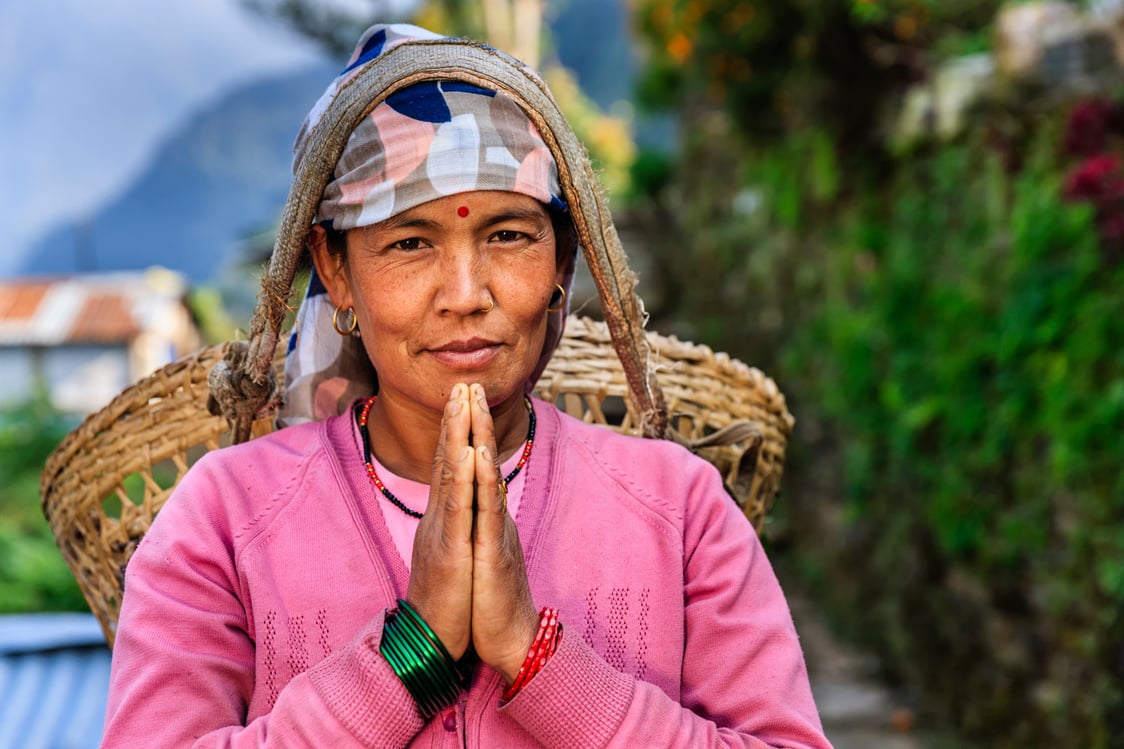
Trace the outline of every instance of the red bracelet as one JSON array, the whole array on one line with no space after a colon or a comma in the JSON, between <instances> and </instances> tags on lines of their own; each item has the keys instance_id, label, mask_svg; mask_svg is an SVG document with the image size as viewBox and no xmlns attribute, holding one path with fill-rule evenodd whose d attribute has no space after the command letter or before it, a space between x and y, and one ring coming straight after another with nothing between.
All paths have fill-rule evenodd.
<instances>
[{"instance_id":1,"label":"red bracelet","mask_svg":"<svg viewBox=\"0 0 1124 749\"><path fill-rule=\"evenodd\" d=\"M502 695L502 701L510 701L543 667L555 651L562 634L562 628L558 620L558 609L546 607L540 611L540 626L530 647L525 660L511 685L505 689Z\"/></svg>"}]
</instances>

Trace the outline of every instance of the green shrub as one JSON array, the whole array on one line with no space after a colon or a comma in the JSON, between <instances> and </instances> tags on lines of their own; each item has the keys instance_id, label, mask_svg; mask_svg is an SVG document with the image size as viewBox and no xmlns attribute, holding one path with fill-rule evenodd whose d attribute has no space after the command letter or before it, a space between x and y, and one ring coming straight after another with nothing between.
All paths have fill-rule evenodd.
<instances>
[{"instance_id":1,"label":"green shrub","mask_svg":"<svg viewBox=\"0 0 1124 749\"><path fill-rule=\"evenodd\" d=\"M76 583L58 549L41 509L39 498L39 477L46 458L73 425L51 408L45 394L38 394L25 402L12 405L0 410L0 553L0 613L57 610L86 610L86 605Z\"/></svg>"},{"instance_id":2,"label":"green shrub","mask_svg":"<svg viewBox=\"0 0 1124 749\"><path fill-rule=\"evenodd\" d=\"M955 725L967 740L994 747L1059 746L1110 747L1124 731L1124 469L1117 437L1124 432L1124 262L1106 248L1104 206L1065 201L1063 186L1076 158L1064 153L1061 121L984 112L972 132L956 142L923 145L909 154L865 172L823 131L796 130L765 147L733 149L729 120L693 112L677 168L640 214L655 271L647 277L647 297L655 286L654 327L705 342L765 369L785 392L797 422L773 529L780 554L788 551L849 631L879 652L889 674L916 696L926 718Z\"/></svg>"},{"instance_id":3,"label":"green shrub","mask_svg":"<svg viewBox=\"0 0 1124 749\"><path fill-rule=\"evenodd\" d=\"M1008 175L996 154L977 142L947 145L902 162L891 185L840 214L825 293L813 325L795 332L786 368L803 391L803 403L820 403L840 445L849 528L842 554L857 577L852 600L894 670L955 719L965 732L998 747L1037 745L1110 746L1123 729L1121 684L1124 680L1124 470L1117 441L1124 430L1124 318L1120 305L1124 264L1105 261L1089 207L1064 203L1057 132L1047 127L1031 142L1025 168Z\"/></svg>"}]
</instances>

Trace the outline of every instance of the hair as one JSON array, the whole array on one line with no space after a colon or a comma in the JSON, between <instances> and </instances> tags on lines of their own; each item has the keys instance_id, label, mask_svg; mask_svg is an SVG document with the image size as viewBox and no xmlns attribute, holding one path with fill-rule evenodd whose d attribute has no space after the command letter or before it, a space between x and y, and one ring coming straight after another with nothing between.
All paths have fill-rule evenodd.
<instances>
[{"instance_id":1,"label":"hair","mask_svg":"<svg viewBox=\"0 0 1124 749\"><path fill-rule=\"evenodd\" d=\"M569 211L564 209L548 206L547 211L550 217L555 236L556 252L556 265L561 266L572 259L576 254L579 246L577 232ZM337 230L326 224L320 224L325 229L327 249L332 255L337 256L346 262L346 231Z\"/></svg>"},{"instance_id":2,"label":"hair","mask_svg":"<svg viewBox=\"0 0 1124 749\"><path fill-rule=\"evenodd\" d=\"M568 209L556 208L552 206L548 208L555 236L556 248L556 262L559 267L575 258L579 245L578 234L570 213Z\"/></svg>"},{"instance_id":3,"label":"hair","mask_svg":"<svg viewBox=\"0 0 1124 749\"><path fill-rule=\"evenodd\" d=\"M328 223L321 223L320 226L324 229L326 236L326 245L330 254L340 257L342 260L346 260L346 232L334 229Z\"/></svg>"}]
</instances>

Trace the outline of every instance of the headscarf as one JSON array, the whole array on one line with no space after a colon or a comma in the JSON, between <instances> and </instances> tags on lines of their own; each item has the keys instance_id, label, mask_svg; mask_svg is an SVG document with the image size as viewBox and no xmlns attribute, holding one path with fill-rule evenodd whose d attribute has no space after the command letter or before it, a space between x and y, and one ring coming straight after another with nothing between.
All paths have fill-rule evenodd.
<instances>
[{"instance_id":1,"label":"headscarf","mask_svg":"<svg viewBox=\"0 0 1124 749\"><path fill-rule=\"evenodd\" d=\"M318 205L317 220L329 228L340 231L374 224L439 197L475 190L504 190L528 195L555 211L566 212L555 160L538 130L512 97L458 80L425 80L395 92L373 108L353 130ZM368 396L377 389L377 377L357 336L340 336L333 328L334 307L314 270L306 296L299 310L286 354L284 399L277 419L282 426L336 415L357 398ZM411 42L444 38L418 27L398 24L373 26L363 34L346 68L330 85L304 121L294 147L294 173L304 154L309 136L332 101L364 65L390 49ZM524 387L529 392L558 344L568 308L551 315L541 358ZM567 306L573 275L571 262L564 282Z\"/></svg>"}]
</instances>

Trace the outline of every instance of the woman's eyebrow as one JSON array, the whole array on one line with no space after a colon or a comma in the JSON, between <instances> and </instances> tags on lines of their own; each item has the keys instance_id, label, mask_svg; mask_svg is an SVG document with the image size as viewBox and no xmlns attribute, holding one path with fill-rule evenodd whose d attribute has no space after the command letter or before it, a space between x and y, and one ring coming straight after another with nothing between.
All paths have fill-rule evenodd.
<instances>
[{"instance_id":1,"label":"woman's eyebrow","mask_svg":"<svg viewBox=\"0 0 1124 749\"><path fill-rule=\"evenodd\" d=\"M374 226L377 230L384 231L405 228L411 228L434 229L439 227L439 223L435 221L421 217L411 217L408 212L386 219Z\"/></svg>"},{"instance_id":2,"label":"woman's eyebrow","mask_svg":"<svg viewBox=\"0 0 1124 749\"><path fill-rule=\"evenodd\" d=\"M485 216L481 221L481 225L486 227L512 220L543 221L548 219L542 212L531 209L517 209L506 210L492 215Z\"/></svg>"}]
</instances>

